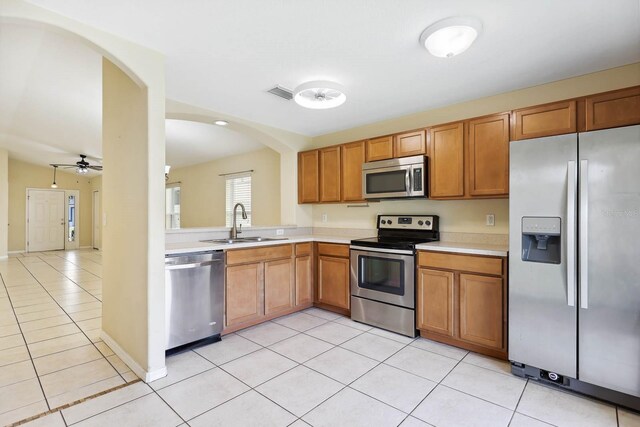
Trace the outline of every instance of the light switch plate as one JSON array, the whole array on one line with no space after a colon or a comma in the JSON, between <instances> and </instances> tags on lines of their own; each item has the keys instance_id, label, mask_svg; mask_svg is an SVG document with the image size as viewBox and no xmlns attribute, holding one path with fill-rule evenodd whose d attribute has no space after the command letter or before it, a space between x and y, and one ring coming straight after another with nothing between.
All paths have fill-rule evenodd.
<instances>
[{"instance_id":1,"label":"light switch plate","mask_svg":"<svg viewBox=\"0 0 640 427\"><path fill-rule=\"evenodd\" d=\"M276 231L276 235L279 236L285 235L284 234L284 229L277 229Z\"/></svg>"},{"instance_id":2,"label":"light switch plate","mask_svg":"<svg viewBox=\"0 0 640 427\"><path fill-rule=\"evenodd\" d=\"M322 222L325 223L328 221L328 215L326 213L322 213Z\"/></svg>"}]
</instances>

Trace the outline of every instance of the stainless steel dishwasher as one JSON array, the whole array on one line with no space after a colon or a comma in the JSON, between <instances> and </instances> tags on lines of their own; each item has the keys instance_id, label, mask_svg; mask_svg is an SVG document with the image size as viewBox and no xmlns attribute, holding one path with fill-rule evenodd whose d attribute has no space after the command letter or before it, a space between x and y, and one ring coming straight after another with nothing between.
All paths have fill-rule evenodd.
<instances>
[{"instance_id":1,"label":"stainless steel dishwasher","mask_svg":"<svg viewBox=\"0 0 640 427\"><path fill-rule=\"evenodd\" d=\"M224 254L221 250L170 255L165 256L166 316L166 349L174 352L193 345L219 340L223 325L224 295Z\"/></svg>"}]
</instances>

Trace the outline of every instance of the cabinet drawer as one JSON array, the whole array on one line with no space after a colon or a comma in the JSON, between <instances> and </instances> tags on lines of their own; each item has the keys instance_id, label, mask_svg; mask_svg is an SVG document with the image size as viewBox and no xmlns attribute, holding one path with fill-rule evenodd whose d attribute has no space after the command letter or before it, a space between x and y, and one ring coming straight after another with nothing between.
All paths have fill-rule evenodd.
<instances>
[{"instance_id":1,"label":"cabinet drawer","mask_svg":"<svg viewBox=\"0 0 640 427\"><path fill-rule=\"evenodd\" d=\"M339 244L321 243L317 243L318 250L318 254L321 255L332 256L336 257L349 258L349 245Z\"/></svg>"},{"instance_id":2,"label":"cabinet drawer","mask_svg":"<svg viewBox=\"0 0 640 427\"><path fill-rule=\"evenodd\" d=\"M312 244L313 243L310 242L306 243L299 243L295 245L295 255L298 256L310 255L312 248Z\"/></svg>"},{"instance_id":3,"label":"cabinet drawer","mask_svg":"<svg viewBox=\"0 0 640 427\"><path fill-rule=\"evenodd\" d=\"M227 251L227 265L264 261L274 259L286 258L292 256L292 247L291 243L286 245L269 246L247 249L240 249Z\"/></svg>"},{"instance_id":4,"label":"cabinet drawer","mask_svg":"<svg viewBox=\"0 0 640 427\"><path fill-rule=\"evenodd\" d=\"M494 257L482 257L466 255L461 255L427 251L420 251L418 259L419 266L469 272L473 272L499 276L503 276L503 262L502 258Z\"/></svg>"}]
</instances>

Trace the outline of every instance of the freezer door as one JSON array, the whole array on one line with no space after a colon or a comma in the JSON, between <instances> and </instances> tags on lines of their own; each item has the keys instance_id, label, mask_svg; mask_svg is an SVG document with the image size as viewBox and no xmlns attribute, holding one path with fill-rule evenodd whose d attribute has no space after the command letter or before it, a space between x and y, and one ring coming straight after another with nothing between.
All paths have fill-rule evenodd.
<instances>
[{"instance_id":1,"label":"freezer door","mask_svg":"<svg viewBox=\"0 0 640 427\"><path fill-rule=\"evenodd\" d=\"M580 180L579 258L580 268L579 353L579 380L640 397L640 125L579 134Z\"/></svg>"},{"instance_id":2,"label":"freezer door","mask_svg":"<svg viewBox=\"0 0 640 427\"><path fill-rule=\"evenodd\" d=\"M575 196L577 149L577 134L510 142L510 147L509 278L509 356L511 360L575 378L577 371L577 310L575 306L575 218L576 200ZM560 264L523 261L522 226L524 217L547 217L560 219ZM541 230L546 227L546 221L541 221L537 224ZM525 221L526 231L531 232L531 224ZM558 222L548 220L549 224Z\"/></svg>"}]
</instances>

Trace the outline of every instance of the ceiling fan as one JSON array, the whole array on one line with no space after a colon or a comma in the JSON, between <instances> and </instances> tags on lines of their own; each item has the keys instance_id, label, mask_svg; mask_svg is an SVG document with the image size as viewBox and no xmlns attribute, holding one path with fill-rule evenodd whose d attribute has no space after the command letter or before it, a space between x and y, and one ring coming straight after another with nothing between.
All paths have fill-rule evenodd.
<instances>
[{"instance_id":1,"label":"ceiling fan","mask_svg":"<svg viewBox=\"0 0 640 427\"><path fill-rule=\"evenodd\" d=\"M55 168L76 168L76 173L80 174L84 174L88 173L89 169L97 171L102 171L103 166L99 165L92 165L86 161L87 156L80 153L81 160L73 164L49 164Z\"/></svg>"}]
</instances>

